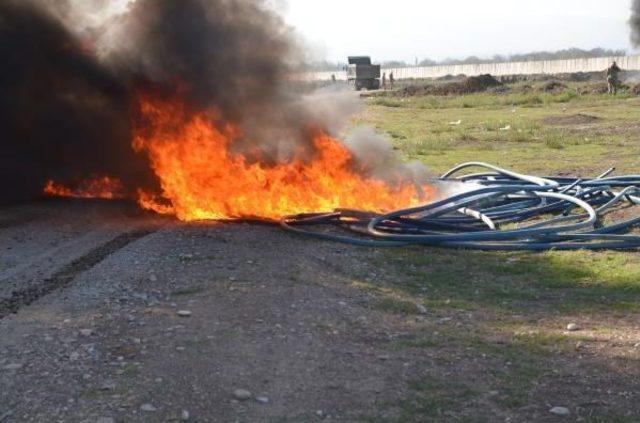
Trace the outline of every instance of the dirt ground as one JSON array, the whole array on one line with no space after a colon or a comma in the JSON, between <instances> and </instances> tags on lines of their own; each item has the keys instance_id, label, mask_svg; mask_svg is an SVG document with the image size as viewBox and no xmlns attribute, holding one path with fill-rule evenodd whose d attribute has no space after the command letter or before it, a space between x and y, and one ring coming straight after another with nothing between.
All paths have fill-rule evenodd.
<instances>
[{"instance_id":1,"label":"dirt ground","mask_svg":"<svg viewBox=\"0 0 640 423\"><path fill-rule=\"evenodd\" d=\"M420 280L404 272L421 267L406 254L360 248L299 238L272 227L238 224L183 224L146 215L125 204L88 201L50 201L0 209L0 422L151 422L174 421L227 422L388 421L607 421L607 416L626 422L639 416L638 385L637 319L631 316L616 321L628 328L624 333L582 333L583 340L566 349L564 339L544 338L553 345L547 352L486 327L507 317L487 309L473 310L447 305L425 307L424 296L395 289L409 283L421 290ZM515 314L508 318L524 326L532 317ZM566 407L571 414L565 417L550 412L553 407ZM557 325L552 314L540 319Z\"/></svg>"},{"instance_id":2,"label":"dirt ground","mask_svg":"<svg viewBox=\"0 0 640 423\"><path fill-rule=\"evenodd\" d=\"M183 225L130 215L110 203L52 203L6 211L2 233L2 317L15 310L0 323L0 421L97 421L102 417L123 421L167 421L188 416L194 421L295 421L330 419L352 420L365 413L380 399L397 397L403 389L403 378L415 372L425 360L396 357L382 345L398 335L397 321L366 310L370 295L334 282L340 271L326 266L325 261L347 269L354 264L342 247L298 240L273 228L236 225ZM234 398L235 389L247 389L258 398L242 402ZM29 305L22 301L24 291L30 292ZM190 311L188 318L179 316L178 311Z\"/></svg>"}]
</instances>

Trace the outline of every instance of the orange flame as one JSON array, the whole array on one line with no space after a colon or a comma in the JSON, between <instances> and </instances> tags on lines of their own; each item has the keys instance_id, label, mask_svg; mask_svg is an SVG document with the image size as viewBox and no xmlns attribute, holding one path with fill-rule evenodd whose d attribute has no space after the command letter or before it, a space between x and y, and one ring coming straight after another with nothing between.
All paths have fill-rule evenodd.
<instances>
[{"instance_id":1,"label":"orange flame","mask_svg":"<svg viewBox=\"0 0 640 423\"><path fill-rule=\"evenodd\" d=\"M51 180L47 182L44 188L44 193L49 196L76 198L113 199L125 198L123 185L120 180L106 176L93 178L83 181L74 188L70 188Z\"/></svg>"},{"instance_id":2,"label":"orange flame","mask_svg":"<svg viewBox=\"0 0 640 423\"><path fill-rule=\"evenodd\" d=\"M152 167L160 181L164 203L151 193L140 191L138 201L143 208L166 214L173 214L184 221L249 217L279 218L285 215L321 211L331 211L337 208L350 208L379 212L417 204L420 196L414 184L408 181L390 185L380 180L370 179L355 172L351 154L343 144L324 133L318 132L314 139L315 151L311 159L294 158L289 163L269 165L262 163L249 163L244 156L234 153L229 149L238 136L238 131L232 124L221 128L215 126L209 114L188 112L181 102L143 98L140 104L141 120L145 124L138 124L133 142L134 150L148 154ZM428 195L432 190L425 186Z\"/></svg>"}]
</instances>

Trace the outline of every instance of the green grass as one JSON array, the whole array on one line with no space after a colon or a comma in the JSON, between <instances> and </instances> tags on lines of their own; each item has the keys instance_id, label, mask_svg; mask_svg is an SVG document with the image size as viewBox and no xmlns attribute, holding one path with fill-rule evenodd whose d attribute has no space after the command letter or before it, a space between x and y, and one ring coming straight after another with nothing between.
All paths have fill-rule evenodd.
<instances>
[{"instance_id":1,"label":"green grass","mask_svg":"<svg viewBox=\"0 0 640 423\"><path fill-rule=\"evenodd\" d=\"M379 300L374 306L375 309L385 312L396 314L408 315L415 314L419 314L419 311L415 303L410 301L390 297L386 297Z\"/></svg>"},{"instance_id":2,"label":"green grass","mask_svg":"<svg viewBox=\"0 0 640 423\"><path fill-rule=\"evenodd\" d=\"M477 349L499 359L488 371L495 381L495 388L500 394L498 401L500 404L508 408L515 408L524 405L528 402L528 397L535 382L541 378L548 366L542 355L530 352L527 348L516 344L499 345L491 344L487 347Z\"/></svg>"},{"instance_id":3,"label":"green grass","mask_svg":"<svg viewBox=\"0 0 640 423\"><path fill-rule=\"evenodd\" d=\"M353 123L371 125L387 135L406 160L416 160L425 163L434 174L438 174L462 162L474 160L486 161L525 172L554 173L568 171L586 175L595 174L612 165L616 165L622 173L634 171L638 166L636 141L640 135L640 100L626 95L614 97L605 95L579 95L571 90L559 94L545 93L510 93L504 94L484 93L461 96L440 97L434 96L401 98L389 97L376 97L369 99L366 109ZM596 116L599 120L587 125L546 125L543 120L550 116L568 116L577 114Z\"/></svg>"},{"instance_id":4,"label":"green grass","mask_svg":"<svg viewBox=\"0 0 640 423\"><path fill-rule=\"evenodd\" d=\"M402 100L385 97L379 97L372 100L372 104L385 107L403 107L403 102L401 101Z\"/></svg>"},{"instance_id":5,"label":"green grass","mask_svg":"<svg viewBox=\"0 0 640 423\"><path fill-rule=\"evenodd\" d=\"M540 108L551 105L573 102L585 104L594 104L606 101L601 95L591 94L581 95L572 90L567 90L561 93L535 93L521 92L501 94L493 93L478 93L454 96L440 96L432 95L401 98L386 96L373 97L368 104L379 106L398 108L413 108L430 110L437 109L472 109L477 108L496 109L504 107L515 106L529 108ZM626 99L631 97L625 94L620 94L616 99Z\"/></svg>"},{"instance_id":6,"label":"green grass","mask_svg":"<svg viewBox=\"0 0 640 423\"><path fill-rule=\"evenodd\" d=\"M429 376L415 380L410 384L410 388L414 394L402 404L402 413L398 421L417 422L425 419L444 418L446 412L454 409L461 403L467 402L473 399L477 394L474 390L464 383L455 381L448 379Z\"/></svg>"},{"instance_id":7,"label":"green grass","mask_svg":"<svg viewBox=\"0 0 640 423\"><path fill-rule=\"evenodd\" d=\"M448 358L450 350L464 351L464 355L452 360L453 365L461 360L473 360L482 356L485 363L483 391L496 390L499 394L494 401L507 408L516 408L526 404L533 386L549 371L549 359L558 352L569 351L572 344L567 336L539 332L517 333L507 340L499 341L490 338L492 332L481 329L469 333L450 325L434 327L414 337L400 340L394 345L400 349L428 349L432 351L445 351L442 357ZM412 396L409 401L402 402L403 417L413 421L428 417L440 416L447 410L458 410L470 404L474 397L470 395L458 395L463 383L454 379L448 384L434 384L431 378L421 379L410 386L422 395ZM467 378L456 379L471 382L475 379L470 374ZM474 390L471 385L465 387L470 393Z\"/></svg>"},{"instance_id":8,"label":"green grass","mask_svg":"<svg viewBox=\"0 0 640 423\"><path fill-rule=\"evenodd\" d=\"M377 259L376 265L390 267L396 272L405 276L395 287L410 294L424 296L426 307L443 307L465 309L490 308L496 311L516 311L526 307L544 312L561 310L566 312L596 310L617 310L640 311L640 260L632 253L551 252L545 253L494 253L444 250L436 249L412 249L404 251L387 251Z\"/></svg>"},{"instance_id":9,"label":"green grass","mask_svg":"<svg viewBox=\"0 0 640 423\"><path fill-rule=\"evenodd\" d=\"M569 346L570 338L565 335L550 333L538 332L535 331L531 332L518 332L513 335L513 344L523 348L530 352L534 352L540 354L546 354Z\"/></svg>"},{"instance_id":10,"label":"green grass","mask_svg":"<svg viewBox=\"0 0 640 423\"><path fill-rule=\"evenodd\" d=\"M588 320L593 331L603 337L614 337L620 328L611 325L611 320L627 325L640 311L640 256L635 252L570 252L522 253L476 252L417 247L383 251L370 255L372 264L390 277L373 283L363 274L354 285L378 297L373 308L388 315L413 315L417 303L425 304L430 314L415 324L415 330L395 340L392 346L397 350L415 350L417 354L429 354L436 366L452 369L450 377L432 376L418 377L409 387L409 395L398 403L389 405L400 413L397 421L492 421L476 413L478 397L493 389L500 394L490 400L498 407L515 412L533 401L531 390L550 383L549 371L562 372L564 360L577 354L575 346L580 334L567 335L562 332L568 321ZM578 95L573 85L563 93L513 92L504 94L490 93L445 97L429 96L405 98L387 97L369 99L365 111L352 123L371 125L386 135L405 159L423 162L434 176L458 164L469 161L484 161L523 172L585 176L596 175L614 165L620 173L637 173L640 166L637 143L640 138L640 99L627 95ZM596 375L609 373L614 366L604 358L595 357L583 367L585 385ZM585 124L549 124L549 117L579 115L595 116L599 119ZM592 409L586 421L633 421L606 409ZM472 375L455 373L459 360L475 363L478 357L483 357L479 364L471 365ZM459 315L473 315L473 320L460 324ZM441 324L435 322L440 315L452 318Z\"/></svg>"}]
</instances>

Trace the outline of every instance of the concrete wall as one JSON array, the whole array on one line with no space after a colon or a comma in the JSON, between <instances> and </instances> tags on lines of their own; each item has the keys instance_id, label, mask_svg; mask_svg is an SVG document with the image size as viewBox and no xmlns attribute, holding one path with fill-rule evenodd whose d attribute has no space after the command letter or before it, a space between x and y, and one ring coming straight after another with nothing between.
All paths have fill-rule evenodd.
<instances>
[{"instance_id":1,"label":"concrete wall","mask_svg":"<svg viewBox=\"0 0 640 423\"><path fill-rule=\"evenodd\" d=\"M451 65L420 67L388 68L382 70L388 74L393 71L395 79L426 78L435 78L450 75L461 75L474 76L484 74L491 74L495 76L514 75L557 74L565 73L592 72L604 71L615 60L623 70L640 70L640 55L632 56L561 60L495 63L460 65ZM335 75L338 80L346 80L346 73L342 71L334 72L318 72L305 74L304 80L323 81L331 79L331 75Z\"/></svg>"}]
</instances>

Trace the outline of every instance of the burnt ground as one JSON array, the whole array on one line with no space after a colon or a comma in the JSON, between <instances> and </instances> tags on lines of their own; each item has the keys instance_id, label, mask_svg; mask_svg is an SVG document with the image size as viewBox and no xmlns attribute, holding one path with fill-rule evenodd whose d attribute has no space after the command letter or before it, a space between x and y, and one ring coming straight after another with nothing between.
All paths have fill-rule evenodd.
<instances>
[{"instance_id":1,"label":"burnt ground","mask_svg":"<svg viewBox=\"0 0 640 423\"><path fill-rule=\"evenodd\" d=\"M586 299L575 308L562 308L569 298L582 298L579 287L540 285L522 278L562 278L565 273L553 273L544 255L494 255L424 249L372 250L300 238L271 227L220 223L184 224L139 213L130 206L118 203L54 201L0 208L0 422L153 422L186 420L202 422L437 421L637 421L640 415L638 388L640 341L637 313L620 309L602 310ZM508 269L523 260L533 260L548 274ZM253 398L242 400L233 395L238 388L250 391ZM565 407L570 414L563 417L549 412L554 407ZM579 323L581 331L566 332L568 322ZM512 285L522 291L506 291Z\"/></svg>"}]
</instances>

